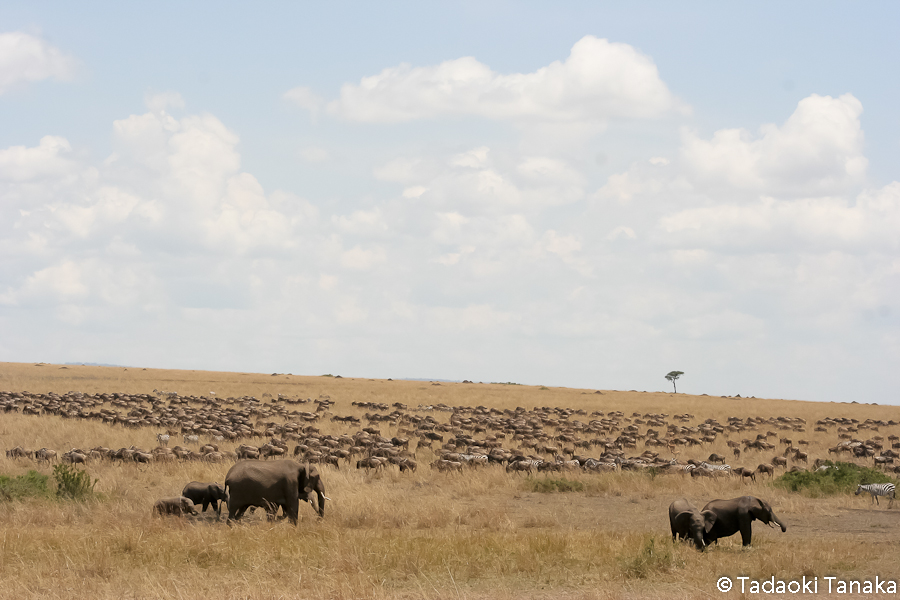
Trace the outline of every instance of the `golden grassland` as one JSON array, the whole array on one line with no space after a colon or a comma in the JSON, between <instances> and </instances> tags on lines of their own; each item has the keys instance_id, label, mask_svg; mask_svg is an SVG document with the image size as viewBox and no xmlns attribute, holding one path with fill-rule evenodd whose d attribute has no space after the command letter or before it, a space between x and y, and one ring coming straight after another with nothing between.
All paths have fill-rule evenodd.
<instances>
[{"instance_id":1,"label":"golden grassland","mask_svg":"<svg viewBox=\"0 0 900 600\"><path fill-rule=\"evenodd\" d=\"M669 598L738 597L719 593L714 586L720 575L789 579L817 576L900 579L896 561L900 508L872 507L867 497L847 495L813 499L774 487L767 478L745 485L732 478L713 480L633 473L536 475L581 482L582 492L536 494L528 479L494 467L457 474L434 473L427 466L434 456L422 449L416 474L367 473L346 467L321 466L330 502L323 521L308 507L301 507L301 523L269 522L256 513L231 528L208 513L199 519L151 518L150 507L157 498L178 495L187 481L223 481L229 464L171 463L150 465L93 463L86 468L97 481L97 499L81 502L47 500L0 503L0 598L493 598ZM698 396L664 393L572 389L498 384L442 383L263 374L0 363L0 390L63 393L68 391L146 393L162 389L183 395L320 397L331 396L334 414L362 416L366 411L350 404L362 401L391 403L508 408L561 407L607 412L693 414L695 425L707 418L789 416L807 419L807 438L810 458L825 457L837 434L813 432L812 422L829 416L900 421L899 407ZM752 549L742 549L737 535L705 553L671 542L666 509L672 500L684 496L700 507L709 500L746 494L766 498L789 527L786 534L755 523ZM112 427L101 423L0 413L0 446L38 448L156 446L155 430ZM51 468L0 456L0 474L19 475L33 468L48 474ZM682 450L679 459L704 458L714 451L732 458L723 439L706 447ZM323 419L316 425L325 433L350 433L358 428ZM754 467L775 453L751 453L730 464ZM881 428L877 435L900 434L900 427ZM392 436L397 430L380 422L383 435ZM445 422L450 413L434 412L434 417Z\"/></svg>"}]
</instances>

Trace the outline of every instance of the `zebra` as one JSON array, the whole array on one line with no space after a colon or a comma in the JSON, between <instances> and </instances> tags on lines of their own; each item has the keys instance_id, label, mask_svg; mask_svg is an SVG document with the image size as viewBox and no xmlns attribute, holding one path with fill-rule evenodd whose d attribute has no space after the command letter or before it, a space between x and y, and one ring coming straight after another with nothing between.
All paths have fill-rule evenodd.
<instances>
[{"instance_id":1,"label":"zebra","mask_svg":"<svg viewBox=\"0 0 900 600\"><path fill-rule=\"evenodd\" d=\"M481 465L482 466L486 466L489 460L488 456L483 454L458 454L459 462L469 465L473 467Z\"/></svg>"},{"instance_id":2,"label":"zebra","mask_svg":"<svg viewBox=\"0 0 900 600\"><path fill-rule=\"evenodd\" d=\"M617 470L617 465L612 462L604 462L593 458L589 458L584 461L583 468L586 471L596 471L600 472L604 471L613 472Z\"/></svg>"},{"instance_id":3,"label":"zebra","mask_svg":"<svg viewBox=\"0 0 900 600\"><path fill-rule=\"evenodd\" d=\"M699 467L707 469L713 471L728 472L730 473L732 469L730 465L726 464L716 465L711 464L707 462L701 462Z\"/></svg>"},{"instance_id":4,"label":"zebra","mask_svg":"<svg viewBox=\"0 0 900 600\"><path fill-rule=\"evenodd\" d=\"M158 442L167 447L170 439L170 436L167 434L159 433L158 435L157 433L157 438Z\"/></svg>"},{"instance_id":5,"label":"zebra","mask_svg":"<svg viewBox=\"0 0 900 600\"><path fill-rule=\"evenodd\" d=\"M187 434L183 435L184 443L199 443L199 438L200 437L195 434Z\"/></svg>"},{"instance_id":6,"label":"zebra","mask_svg":"<svg viewBox=\"0 0 900 600\"><path fill-rule=\"evenodd\" d=\"M694 468L690 473L692 477L699 476L712 476L710 477L726 476L732 473L732 469L731 466L726 464L722 465L714 465L707 462L702 462Z\"/></svg>"},{"instance_id":7,"label":"zebra","mask_svg":"<svg viewBox=\"0 0 900 600\"><path fill-rule=\"evenodd\" d=\"M539 468L544 462L543 460L522 459L509 462L506 467L506 472L524 471L530 473Z\"/></svg>"},{"instance_id":8,"label":"zebra","mask_svg":"<svg viewBox=\"0 0 900 600\"><path fill-rule=\"evenodd\" d=\"M672 463L670 462L666 468L668 472L673 473L684 475L690 474L694 470L698 467L692 464L684 464Z\"/></svg>"},{"instance_id":9,"label":"zebra","mask_svg":"<svg viewBox=\"0 0 900 600\"><path fill-rule=\"evenodd\" d=\"M888 508L891 509L895 496L895 485L892 483L883 483L881 484L870 484L866 485L860 484L856 490L855 495L858 495L864 492L870 493L874 503L879 504L878 500L878 496L884 496L889 498L890 500Z\"/></svg>"}]
</instances>

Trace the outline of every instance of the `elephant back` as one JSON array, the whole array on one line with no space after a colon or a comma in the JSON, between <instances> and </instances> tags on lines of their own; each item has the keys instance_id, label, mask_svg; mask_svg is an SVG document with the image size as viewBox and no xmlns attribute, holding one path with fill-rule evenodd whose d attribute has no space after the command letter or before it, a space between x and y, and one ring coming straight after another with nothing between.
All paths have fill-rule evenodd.
<instances>
[{"instance_id":1,"label":"elephant back","mask_svg":"<svg viewBox=\"0 0 900 600\"><path fill-rule=\"evenodd\" d=\"M257 505L263 499L271 502L280 503L289 500L296 500L298 493L298 471L303 468L296 462L291 460L262 461L258 460L247 460L236 463L228 472L225 479L225 489L232 502Z\"/></svg>"}]
</instances>

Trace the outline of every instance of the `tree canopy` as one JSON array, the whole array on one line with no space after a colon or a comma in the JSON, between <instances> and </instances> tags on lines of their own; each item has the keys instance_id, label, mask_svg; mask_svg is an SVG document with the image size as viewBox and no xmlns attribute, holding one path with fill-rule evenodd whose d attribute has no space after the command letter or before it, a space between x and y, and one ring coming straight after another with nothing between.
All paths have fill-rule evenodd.
<instances>
[{"instance_id":1,"label":"tree canopy","mask_svg":"<svg viewBox=\"0 0 900 600\"><path fill-rule=\"evenodd\" d=\"M675 382L679 377L685 373L681 371L671 371L664 377L673 383L673 388L676 394L677 392L677 387L675 386Z\"/></svg>"}]
</instances>

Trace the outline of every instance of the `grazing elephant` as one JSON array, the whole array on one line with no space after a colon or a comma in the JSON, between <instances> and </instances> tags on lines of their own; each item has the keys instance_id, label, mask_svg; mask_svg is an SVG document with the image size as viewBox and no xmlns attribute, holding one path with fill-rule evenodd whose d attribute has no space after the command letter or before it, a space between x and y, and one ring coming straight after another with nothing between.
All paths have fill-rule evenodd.
<instances>
[{"instance_id":1,"label":"grazing elephant","mask_svg":"<svg viewBox=\"0 0 900 600\"><path fill-rule=\"evenodd\" d=\"M202 512L205 512L210 505L212 505L218 518L221 514L221 505L227 503L227 497L225 491L225 487L217 482L211 483L203 483L194 481L186 485L182 492L182 496L189 498L194 504L199 506L202 504Z\"/></svg>"},{"instance_id":2,"label":"grazing elephant","mask_svg":"<svg viewBox=\"0 0 900 600\"><path fill-rule=\"evenodd\" d=\"M182 496L178 497L157 500L153 507L153 514L160 515L168 515L181 516L185 514L198 515L193 502L188 498Z\"/></svg>"},{"instance_id":3,"label":"grazing elephant","mask_svg":"<svg viewBox=\"0 0 900 600\"><path fill-rule=\"evenodd\" d=\"M744 496L728 500L717 499L710 502L703 508L703 512L710 511L717 515L712 529L705 535L707 543L716 542L720 538L728 537L740 531L743 546L749 546L751 542L752 530L751 525L753 520L759 520L771 527L773 522L781 527L782 532L786 532L786 525L774 515L771 507L766 501L750 496Z\"/></svg>"},{"instance_id":4,"label":"grazing elephant","mask_svg":"<svg viewBox=\"0 0 900 600\"><path fill-rule=\"evenodd\" d=\"M246 460L237 463L229 469L225 481L225 487L228 497L229 521L240 519L249 507L262 507L270 513L280 507L293 524L297 523L300 500L308 501L312 505L311 499L314 494L317 498L319 517L324 517L325 503L324 485L316 466L302 465L292 460L263 461L257 460Z\"/></svg>"},{"instance_id":5,"label":"grazing elephant","mask_svg":"<svg viewBox=\"0 0 900 600\"><path fill-rule=\"evenodd\" d=\"M702 513L698 510L686 499L680 499L673 502L669 508L669 515L673 541L677 538L691 540L697 549L703 551L707 544L705 537L712 529L717 519L716 513L705 509Z\"/></svg>"}]
</instances>

